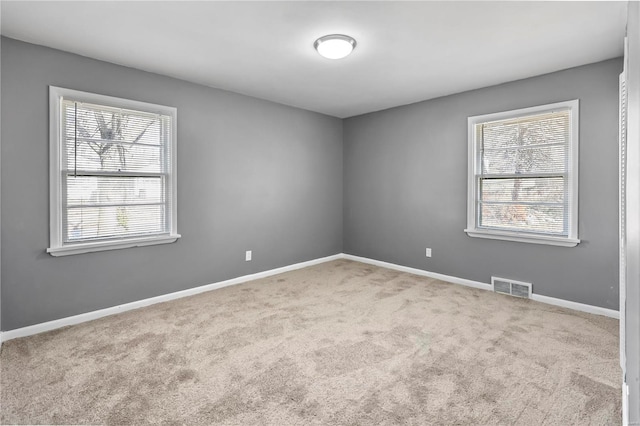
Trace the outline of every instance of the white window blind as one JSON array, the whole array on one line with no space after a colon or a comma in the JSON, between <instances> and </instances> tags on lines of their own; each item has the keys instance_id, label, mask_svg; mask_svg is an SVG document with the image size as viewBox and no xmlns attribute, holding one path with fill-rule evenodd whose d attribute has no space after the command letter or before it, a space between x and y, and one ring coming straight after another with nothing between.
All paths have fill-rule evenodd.
<instances>
[{"instance_id":1,"label":"white window blind","mask_svg":"<svg viewBox=\"0 0 640 426\"><path fill-rule=\"evenodd\" d=\"M171 108L57 88L52 88L52 108L57 109L55 118L59 126L51 137L55 138L56 156L51 163L58 165L55 178L52 175L52 190L56 212L51 213L58 223L52 224L52 246L48 251L53 254L92 251L85 248L120 248L153 243L174 241L179 236L175 231L175 109Z\"/></svg>"},{"instance_id":2,"label":"white window blind","mask_svg":"<svg viewBox=\"0 0 640 426\"><path fill-rule=\"evenodd\" d=\"M470 203L467 233L485 233L473 236L515 237L519 241L540 239L534 242L570 241L568 245L575 245L577 237L577 139L577 101L470 118Z\"/></svg>"}]
</instances>

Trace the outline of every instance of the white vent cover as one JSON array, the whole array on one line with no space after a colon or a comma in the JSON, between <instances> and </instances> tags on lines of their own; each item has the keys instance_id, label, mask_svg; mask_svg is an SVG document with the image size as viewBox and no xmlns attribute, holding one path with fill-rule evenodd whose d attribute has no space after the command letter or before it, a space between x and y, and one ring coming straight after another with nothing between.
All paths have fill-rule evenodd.
<instances>
[{"instance_id":1,"label":"white vent cover","mask_svg":"<svg viewBox=\"0 0 640 426\"><path fill-rule=\"evenodd\" d=\"M491 283L493 291L496 292L522 298L530 298L532 291L532 284L498 277L491 276Z\"/></svg>"}]
</instances>

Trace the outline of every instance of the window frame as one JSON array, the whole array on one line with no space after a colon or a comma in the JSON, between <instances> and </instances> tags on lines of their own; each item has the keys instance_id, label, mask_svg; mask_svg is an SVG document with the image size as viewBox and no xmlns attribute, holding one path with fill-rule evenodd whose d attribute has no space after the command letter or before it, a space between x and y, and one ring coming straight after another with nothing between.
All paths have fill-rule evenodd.
<instances>
[{"instance_id":1,"label":"window frame","mask_svg":"<svg viewBox=\"0 0 640 426\"><path fill-rule=\"evenodd\" d=\"M49 86L49 204L50 214L49 218L50 242L50 247L45 250L54 257L150 245L173 243L182 236L177 231L177 109L172 107L76 90L53 86ZM63 225L64 212L63 177L64 169L62 164L64 147L62 145L64 141L61 119L62 115L61 103L63 98L69 98L75 101L89 103L111 107L155 113L169 116L171 120L171 130L169 134L169 146L170 150L169 159L170 164L167 182L169 187L166 192L170 209L169 233L160 235L124 237L98 241L65 243L63 237L64 223Z\"/></svg>"},{"instance_id":2,"label":"window frame","mask_svg":"<svg viewBox=\"0 0 640 426\"><path fill-rule=\"evenodd\" d=\"M513 110L468 117L468 167L467 224L465 231L470 237L474 237L539 244L569 247L573 247L580 243L578 235L579 144L579 99L566 101ZM561 236L542 233L482 228L478 226L478 206L479 193L478 176L481 158L475 129L476 125L493 121L505 120L539 114L565 108L569 108L570 114L568 160L566 195L568 198L568 236Z\"/></svg>"}]
</instances>

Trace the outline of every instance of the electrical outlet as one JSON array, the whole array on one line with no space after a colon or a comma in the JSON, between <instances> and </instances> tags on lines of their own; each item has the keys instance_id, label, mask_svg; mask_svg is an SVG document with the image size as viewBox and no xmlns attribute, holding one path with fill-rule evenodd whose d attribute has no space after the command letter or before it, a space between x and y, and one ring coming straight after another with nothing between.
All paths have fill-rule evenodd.
<instances>
[{"instance_id":1,"label":"electrical outlet","mask_svg":"<svg viewBox=\"0 0 640 426\"><path fill-rule=\"evenodd\" d=\"M432 249L430 248L426 248L426 257L432 257Z\"/></svg>"},{"instance_id":2,"label":"electrical outlet","mask_svg":"<svg viewBox=\"0 0 640 426\"><path fill-rule=\"evenodd\" d=\"M250 250L248 251L246 251L245 257L245 261L251 261L252 259L252 251Z\"/></svg>"}]
</instances>

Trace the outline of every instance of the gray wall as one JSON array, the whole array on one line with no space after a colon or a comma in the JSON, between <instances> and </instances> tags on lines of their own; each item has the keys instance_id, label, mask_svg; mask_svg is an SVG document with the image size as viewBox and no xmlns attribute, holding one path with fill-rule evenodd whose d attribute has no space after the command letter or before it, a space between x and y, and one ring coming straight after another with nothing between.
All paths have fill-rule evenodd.
<instances>
[{"instance_id":1,"label":"gray wall","mask_svg":"<svg viewBox=\"0 0 640 426\"><path fill-rule=\"evenodd\" d=\"M86 58L9 39L2 38L1 170L2 222L2 329L8 330L163 294L342 252L342 120L244 96ZM55 258L45 253L48 243L48 85L52 85L178 107L178 231L183 237L174 244L118 250ZM253 262L244 262L244 250L253 250Z\"/></svg>"},{"instance_id":2,"label":"gray wall","mask_svg":"<svg viewBox=\"0 0 640 426\"><path fill-rule=\"evenodd\" d=\"M2 145L1 149L2 221L2 329L9 330L342 252L348 253L483 282L495 275L533 282L535 293L614 309L618 308L617 236L617 83L622 61L613 60L353 118L342 120L8 39L2 37ZM48 242L48 84L178 107L178 230L184 237L174 244L53 258L45 253ZM576 98L581 100L579 237L583 240L575 249L472 238L462 232L466 224L467 116ZM253 250L254 261L244 262L244 250ZM433 258L425 258L424 247L433 247Z\"/></svg>"},{"instance_id":3,"label":"gray wall","mask_svg":"<svg viewBox=\"0 0 640 426\"><path fill-rule=\"evenodd\" d=\"M622 60L616 59L559 72L347 119L344 123L344 248L347 253L487 283L492 275L532 282L534 293L614 309L618 309L618 138L618 76L622 69ZM576 247L571 248L472 238L465 235L467 195L467 117L566 100L580 98L579 238L583 241ZM425 258L425 247L433 248L433 258Z\"/></svg>"}]
</instances>

